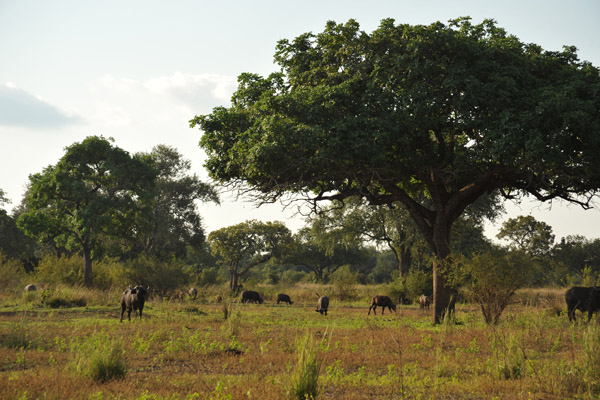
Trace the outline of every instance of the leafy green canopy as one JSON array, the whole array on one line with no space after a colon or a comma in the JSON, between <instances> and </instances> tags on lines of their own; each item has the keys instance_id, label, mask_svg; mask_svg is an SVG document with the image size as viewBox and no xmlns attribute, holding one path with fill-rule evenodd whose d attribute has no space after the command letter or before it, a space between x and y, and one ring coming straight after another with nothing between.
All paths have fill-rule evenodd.
<instances>
[{"instance_id":1,"label":"leafy green canopy","mask_svg":"<svg viewBox=\"0 0 600 400\"><path fill-rule=\"evenodd\" d=\"M230 108L216 107L210 115L198 116L190 122L204 131L200 145L209 154L205 166L216 181L256 190L267 200L274 200L287 192L305 194L314 200L343 199L356 194L375 204L405 203L422 231L431 234L437 216L442 212L447 227L476 199L498 188L508 198L528 193L541 200L564 199L587 207L600 186L600 163L596 160L600 150L600 80L598 68L577 59L575 47L565 47L562 52L545 51L536 44L525 44L488 20L474 26L466 17L445 25L439 22L428 26L397 25L389 18L370 34L362 32L354 19L342 25L329 22L322 34L305 33L292 41L280 40L274 59L282 69L265 78L248 72L239 76L239 86ZM430 208L415 199L425 192Z\"/></svg>"},{"instance_id":2,"label":"leafy green canopy","mask_svg":"<svg viewBox=\"0 0 600 400\"><path fill-rule=\"evenodd\" d=\"M29 191L25 200L27 209L20 215L17 224L29 235L44 240L52 240L60 247L71 249L82 249L85 261L85 283L89 286L92 282L91 259L93 250L99 249L101 236L115 237L134 236L152 220L149 204L153 196L156 173L150 161L130 156L128 152L115 146L102 137L90 136L82 141L67 147L65 154L56 165L45 168L43 172L31 175Z\"/></svg>"}]
</instances>

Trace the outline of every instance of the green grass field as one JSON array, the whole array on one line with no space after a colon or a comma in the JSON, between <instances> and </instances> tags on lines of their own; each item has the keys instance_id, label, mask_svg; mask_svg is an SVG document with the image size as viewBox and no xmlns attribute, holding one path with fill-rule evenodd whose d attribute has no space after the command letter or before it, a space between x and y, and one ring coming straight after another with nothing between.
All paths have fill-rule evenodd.
<instances>
[{"instance_id":1,"label":"green grass field","mask_svg":"<svg viewBox=\"0 0 600 400\"><path fill-rule=\"evenodd\" d=\"M365 287L357 295L364 300L341 302L332 298L328 317L315 312L314 288L293 288L287 291L297 301L293 306L275 304L269 296L263 305L238 304L226 298L224 305L214 303L209 295L182 302L148 301L143 318L119 323L118 294L80 291L87 306L55 309L39 305L39 295L0 295L0 399L271 399L294 398L299 381L315 379L318 399L562 399L567 398L598 399L600 394L600 330L598 322L570 324L565 314L560 290L522 290L496 326L485 326L477 306L461 303L457 308L457 322L434 326L429 313L414 306L399 306L397 313L367 316L368 304L366 293L378 289ZM301 357L305 349L314 359ZM223 318L227 306L228 319Z\"/></svg>"}]
</instances>

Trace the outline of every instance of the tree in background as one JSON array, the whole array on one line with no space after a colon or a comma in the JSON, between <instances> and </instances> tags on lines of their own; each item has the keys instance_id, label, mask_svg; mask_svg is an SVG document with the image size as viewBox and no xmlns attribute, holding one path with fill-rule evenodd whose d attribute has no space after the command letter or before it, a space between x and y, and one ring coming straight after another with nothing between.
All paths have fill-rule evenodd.
<instances>
[{"instance_id":1,"label":"tree in background","mask_svg":"<svg viewBox=\"0 0 600 400\"><path fill-rule=\"evenodd\" d=\"M413 247L420 238L416 227L403 207L397 203L391 206L369 206L359 197L346 199L343 203L334 201L330 209L321 212L320 218L329 226L322 228L328 230L336 229L341 231L340 235L346 237L347 241L352 236L354 241L372 241L376 246L385 245L390 249L396 261L399 277L407 273L410 269L412 261Z\"/></svg>"},{"instance_id":2,"label":"tree in background","mask_svg":"<svg viewBox=\"0 0 600 400\"><path fill-rule=\"evenodd\" d=\"M217 262L224 266L228 269L230 280L230 288L235 294L239 285L239 280L254 266L265 263L274 257L280 256L291 243L291 232L280 222L261 222L253 220L217 230L210 233L208 239L211 249L211 253L217 258Z\"/></svg>"},{"instance_id":3,"label":"tree in background","mask_svg":"<svg viewBox=\"0 0 600 400\"><path fill-rule=\"evenodd\" d=\"M507 239L509 242L509 249L515 251L519 251L527 255L536 267L536 271L529 285L540 285L552 283L554 276L554 270L557 264L552 262L551 255L555 237L550 226L543 222L537 220L531 216L517 216L519 217L509 219L503 223L502 227L497 235L498 239Z\"/></svg>"},{"instance_id":4,"label":"tree in background","mask_svg":"<svg viewBox=\"0 0 600 400\"><path fill-rule=\"evenodd\" d=\"M310 200L315 207L322 201L342 200L359 195L373 205L403 203L434 255L434 322L439 323L455 292L445 276L452 267L450 239L451 228L471 203L496 192L511 200L529 194L541 201L560 199L589 208L600 187L599 139L600 127L600 76L598 68L578 60L575 47L565 47L563 51L545 51L536 44L525 44L489 20L473 25L467 17L445 24L437 22L428 26L399 24L386 18L373 33L362 32L354 19L340 25L330 21L322 34L305 33L293 40L280 40L274 59L281 69L265 78L251 73L240 74L230 108L216 107L211 114L194 118L190 123L203 129L201 144L208 156L205 166L216 181L255 193L261 202L276 201L288 193Z\"/></svg>"},{"instance_id":5,"label":"tree in background","mask_svg":"<svg viewBox=\"0 0 600 400\"><path fill-rule=\"evenodd\" d=\"M30 175L30 187L25 201L26 208L17 221L18 225L27 234L41 240L49 234L57 244L68 249L78 249L82 251L84 260L84 282L86 286L92 286L92 264L93 252L100 244L98 239L103 235L110 237L136 236L135 228L143 225L144 221L152 221L152 216L148 205L154 194L155 171L153 167L136 156L132 157L124 150L112 145L109 140L96 136L89 136L81 142L67 147L64 155L55 166L49 166L41 173Z\"/></svg>"},{"instance_id":6,"label":"tree in background","mask_svg":"<svg viewBox=\"0 0 600 400\"><path fill-rule=\"evenodd\" d=\"M532 257L539 260L548 256L553 246L555 237L550 226L544 222L538 221L532 216L517 216L519 217L509 219L503 223L502 227L497 235L498 239L505 239L510 242L509 246L516 250L520 250Z\"/></svg>"},{"instance_id":7,"label":"tree in background","mask_svg":"<svg viewBox=\"0 0 600 400\"><path fill-rule=\"evenodd\" d=\"M147 256L154 256L164 260L174 258L186 259L188 246L198 251L206 240L202 223L202 219L197 210L196 201L219 203L219 198L214 188L209 184L201 182L195 174L189 175L191 164L189 160L184 159L176 149L163 145L157 145L149 155L158 173L156 180L156 195L152 203L153 219L152 229L142 237L144 252Z\"/></svg>"},{"instance_id":8,"label":"tree in background","mask_svg":"<svg viewBox=\"0 0 600 400\"><path fill-rule=\"evenodd\" d=\"M307 268L313 273L316 281L326 283L339 268L346 265L357 270L361 264L368 264L368 255L365 251L363 243L355 237L348 237L343 230L329 229L326 220L322 218L311 219L311 224L302 229L294 236L295 242L292 250L286 256L285 261L289 263Z\"/></svg>"}]
</instances>

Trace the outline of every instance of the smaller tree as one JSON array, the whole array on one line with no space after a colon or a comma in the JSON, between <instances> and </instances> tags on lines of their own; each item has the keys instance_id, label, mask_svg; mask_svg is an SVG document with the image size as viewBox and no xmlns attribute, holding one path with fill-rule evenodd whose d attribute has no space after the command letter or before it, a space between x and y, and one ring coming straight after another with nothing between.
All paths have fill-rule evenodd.
<instances>
[{"instance_id":1,"label":"smaller tree","mask_svg":"<svg viewBox=\"0 0 600 400\"><path fill-rule=\"evenodd\" d=\"M511 242L510 247L514 249L524 251L529 255L539 260L547 255L552 248L555 237L552 232L552 228L547 224L537 220L532 216L519 216L516 218L512 218L503 223L503 225L497 236L500 239L506 239Z\"/></svg>"},{"instance_id":2,"label":"smaller tree","mask_svg":"<svg viewBox=\"0 0 600 400\"><path fill-rule=\"evenodd\" d=\"M500 248L496 248L484 253L476 254L471 259L462 259L460 271L464 274L462 279L466 282L467 294L471 300L479 305L485 320L487 324L496 324L516 291L530 282L533 274L533 269L530 257L525 252L509 251Z\"/></svg>"},{"instance_id":3,"label":"smaller tree","mask_svg":"<svg viewBox=\"0 0 600 400\"><path fill-rule=\"evenodd\" d=\"M234 293L238 289L240 277L244 276L252 267L267 262L272 258L280 255L291 242L291 232L279 221L265 223L253 220L214 231L209 234L208 240L211 247L211 252L217 259L220 264L228 268L230 280L230 288Z\"/></svg>"}]
</instances>

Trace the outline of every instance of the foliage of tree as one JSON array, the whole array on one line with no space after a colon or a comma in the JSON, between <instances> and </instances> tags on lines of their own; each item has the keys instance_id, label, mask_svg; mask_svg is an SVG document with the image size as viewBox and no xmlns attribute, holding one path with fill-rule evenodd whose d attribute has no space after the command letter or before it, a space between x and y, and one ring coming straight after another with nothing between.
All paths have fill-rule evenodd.
<instances>
[{"instance_id":1,"label":"foliage of tree","mask_svg":"<svg viewBox=\"0 0 600 400\"><path fill-rule=\"evenodd\" d=\"M189 247L199 249L205 241L205 236L201 218L196 206L196 201L219 203L219 197L212 185L201 182L196 174L188 175L192 165L189 160L184 159L176 149L163 145L157 145L149 155L158 173L156 180L156 194L152 203L153 213L153 227L143 238L144 242L144 254L166 260L174 258L185 259Z\"/></svg>"},{"instance_id":2,"label":"foliage of tree","mask_svg":"<svg viewBox=\"0 0 600 400\"><path fill-rule=\"evenodd\" d=\"M437 22L428 26L400 24L386 18L373 33L362 32L354 19L340 25L329 21L321 34L305 33L293 40L279 41L274 60L282 69L266 77L248 73L241 74L230 107L216 107L210 115L197 116L190 122L204 131L200 144L209 156L205 164L212 178L221 183L252 191L263 201L274 201L289 193L317 202L361 196L374 205L403 203L434 254L434 322L439 322L455 291L448 283L443 266L451 255L450 234L452 226L470 204L497 191L510 200L528 193L541 201L561 199L588 207L600 187L600 163L596 162L600 149L600 73L592 64L578 60L575 47L566 47L561 51L544 51L539 45L523 43L490 20L475 25L465 18L445 24Z\"/></svg>"},{"instance_id":3,"label":"foliage of tree","mask_svg":"<svg viewBox=\"0 0 600 400\"><path fill-rule=\"evenodd\" d=\"M329 227L327 218L319 217L311 219L309 225L299 231L294 237L295 245L286 258L286 262L308 268L314 275L317 282L327 282L337 269L345 265L349 265L355 270L365 264L370 264L369 256L365 250L363 242L353 235L348 235L344 229Z\"/></svg>"},{"instance_id":4,"label":"foliage of tree","mask_svg":"<svg viewBox=\"0 0 600 400\"><path fill-rule=\"evenodd\" d=\"M523 251L529 255L539 260L549 254L553 246L555 237L550 226L544 222L538 221L532 216L517 216L519 217L509 219L503 223L502 227L497 235L498 239L506 239L510 241L509 246L514 249Z\"/></svg>"},{"instance_id":5,"label":"foliage of tree","mask_svg":"<svg viewBox=\"0 0 600 400\"><path fill-rule=\"evenodd\" d=\"M217 262L228 269L230 281L230 288L233 292L237 291L240 277L244 276L252 267L267 262L272 258L280 256L291 243L292 233L280 222L263 222L252 220L217 230L210 233L208 239L211 249L211 253L217 258Z\"/></svg>"},{"instance_id":6,"label":"foliage of tree","mask_svg":"<svg viewBox=\"0 0 600 400\"><path fill-rule=\"evenodd\" d=\"M417 229L406 211L401 205L395 204L391 206L369 206L359 197L345 199L343 204L336 202L327 210L320 212L320 218L328 225L322 229L337 229L341 231L346 240L361 241L370 241L379 246L383 245L390 249L395 258L398 271L400 276L409 271L412 261L413 247L420 239Z\"/></svg>"},{"instance_id":7,"label":"foliage of tree","mask_svg":"<svg viewBox=\"0 0 600 400\"><path fill-rule=\"evenodd\" d=\"M62 247L81 250L84 260L84 283L88 286L92 285L92 262L93 252L100 247L100 236L117 237L135 236L137 228L152 220L150 208L146 206L152 198L156 173L152 166L122 149L111 144L109 140L96 136L89 136L81 142L67 147L64 155L56 165L49 166L40 173L30 175L30 185L26 200L26 208L17 221L18 225L27 234L40 240L49 238Z\"/></svg>"},{"instance_id":8,"label":"foliage of tree","mask_svg":"<svg viewBox=\"0 0 600 400\"><path fill-rule=\"evenodd\" d=\"M583 271L587 267L596 274L600 272L600 239L588 239L579 235L574 235L563 238L552 248L552 257L554 274L560 274L550 283L558 284L565 283L561 281L568 277L568 283L581 283Z\"/></svg>"},{"instance_id":9,"label":"foliage of tree","mask_svg":"<svg viewBox=\"0 0 600 400\"><path fill-rule=\"evenodd\" d=\"M0 251L8 258L18 260L22 263L27 273L32 271L37 262L35 241L31 238L25 235L17 226L17 221L19 209L15 208L12 214L7 213L4 209L0 209ZM2 193L0 189L0 206L2 203Z\"/></svg>"}]
</instances>

